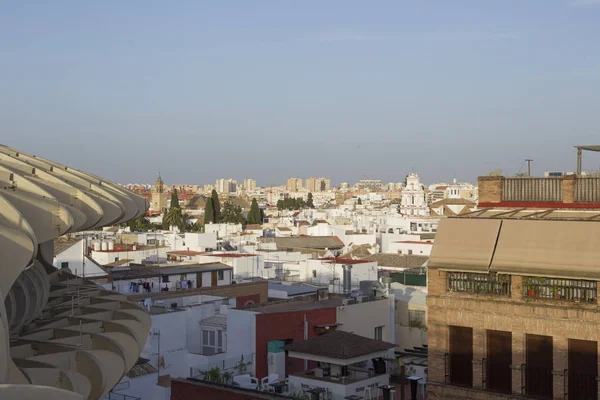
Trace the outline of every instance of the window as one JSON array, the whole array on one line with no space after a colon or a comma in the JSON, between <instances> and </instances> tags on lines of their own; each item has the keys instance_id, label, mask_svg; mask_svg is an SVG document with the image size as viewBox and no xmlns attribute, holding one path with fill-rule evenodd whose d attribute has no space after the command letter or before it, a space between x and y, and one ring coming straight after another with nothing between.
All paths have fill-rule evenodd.
<instances>
[{"instance_id":1,"label":"window","mask_svg":"<svg viewBox=\"0 0 600 400\"><path fill-rule=\"evenodd\" d=\"M569 398L598 400L597 384L598 366L598 356L597 352L598 344L596 341L589 341L570 339L568 341L568 392Z\"/></svg>"},{"instance_id":2,"label":"window","mask_svg":"<svg viewBox=\"0 0 600 400\"><path fill-rule=\"evenodd\" d=\"M374 328L374 339L377 340L383 340L383 326L379 326Z\"/></svg>"},{"instance_id":3,"label":"window","mask_svg":"<svg viewBox=\"0 0 600 400\"><path fill-rule=\"evenodd\" d=\"M215 348L215 331L209 330L202 330L202 354L205 355L211 355L216 353Z\"/></svg>"},{"instance_id":4,"label":"window","mask_svg":"<svg viewBox=\"0 0 600 400\"><path fill-rule=\"evenodd\" d=\"M553 365L553 341L552 337L546 336L526 334L526 346L525 385L526 395L541 398L552 398L553 394L553 379L552 375Z\"/></svg>"},{"instance_id":5,"label":"window","mask_svg":"<svg viewBox=\"0 0 600 400\"><path fill-rule=\"evenodd\" d=\"M511 393L512 389L512 372L511 368L512 360L512 332L487 330L487 357L484 363L484 375L486 380L484 383L484 388L491 391L496 391L506 393Z\"/></svg>"},{"instance_id":6,"label":"window","mask_svg":"<svg viewBox=\"0 0 600 400\"><path fill-rule=\"evenodd\" d=\"M408 255L412 255L413 254L413 250L409 249L408 251Z\"/></svg>"},{"instance_id":7,"label":"window","mask_svg":"<svg viewBox=\"0 0 600 400\"><path fill-rule=\"evenodd\" d=\"M510 275L499 274L491 273L487 274L483 273L464 273L450 272L448 275L448 291L457 292L464 292L480 294L501 295L510 295L511 282Z\"/></svg>"},{"instance_id":8,"label":"window","mask_svg":"<svg viewBox=\"0 0 600 400\"><path fill-rule=\"evenodd\" d=\"M409 325L412 327L425 328L426 326L426 318L425 311L423 310L408 310L409 312Z\"/></svg>"},{"instance_id":9,"label":"window","mask_svg":"<svg viewBox=\"0 0 600 400\"><path fill-rule=\"evenodd\" d=\"M180 280L183 281L187 280L187 274L180 274Z\"/></svg>"},{"instance_id":10,"label":"window","mask_svg":"<svg viewBox=\"0 0 600 400\"><path fill-rule=\"evenodd\" d=\"M222 330L202 329L201 332L202 348L201 353L204 355L211 355L224 352L225 332Z\"/></svg>"},{"instance_id":11,"label":"window","mask_svg":"<svg viewBox=\"0 0 600 400\"><path fill-rule=\"evenodd\" d=\"M312 273L313 278L316 278L317 276L317 270L313 270Z\"/></svg>"},{"instance_id":12,"label":"window","mask_svg":"<svg viewBox=\"0 0 600 400\"><path fill-rule=\"evenodd\" d=\"M446 361L446 375L451 384L468 387L472 387L473 377L473 369L472 365L473 357L473 328L457 326L449 326L449 352Z\"/></svg>"},{"instance_id":13,"label":"window","mask_svg":"<svg viewBox=\"0 0 600 400\"><path fill-rule=\"evenodd\" d=\"M61 262L61 269L68 268L69 266L69 262Z\"/></svg>"},{"instance_id":14,"label":"window","mask_svg":"<svg viewBox=\"0 0 600 400\"><path fill-rule=\"evenodd\" d=\"M119 257L115 257L114 261L117 262L119 261Z\"/></svg>"},{"instance_id":15,"label":"window","mask_svg":"<svg viewBox=\"0 0 600 400\"><path fill-rule=\"evenodd\" d=\"M553 299L567 301L597 303L597 283L594 281L563 279L559 279L540 277L523 277L524 295L527 297Z\"/></svg>"},{"instance_id":16,"label":"window","mask_svg":"<svg viewBox=\"0 0 600 400\"><path fill-rule=\"evenodd\" d=\"M218 272L218 280L220 281L225 279L224 276L224 272L226 271L221 270L219 271Z\"/></svg>"}]
</instances>

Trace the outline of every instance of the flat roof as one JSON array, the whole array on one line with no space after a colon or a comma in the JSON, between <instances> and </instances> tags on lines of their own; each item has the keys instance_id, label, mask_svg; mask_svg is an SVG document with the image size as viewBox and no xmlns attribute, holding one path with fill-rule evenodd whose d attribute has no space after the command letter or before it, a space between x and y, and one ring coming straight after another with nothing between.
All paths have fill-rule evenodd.
<instances>
[{"instance_id":1,"label":"flat roof","mask_svg":"<svg viewBox=\"0 0 600 400\"><path fill-rule=\"evenodd\" d=\"M349 359L363 356L388 350L395 347L396 345L379 340L375 340L344 331L335 330L303 341L294 342L284 347L285 350L292 352L328 357L338 359Z\"/></svg>"},{"instance_id":2,"label":"flat roof","mask_svg":"<svg viewBox=\"0 0 600 400\"><path fill-rule=\"evenodd\" d=\"M307 285L302 283L289 285L274 281L268 281L269 289L285 291L288 295L295 296L306 294L312 294L316 293L319 288L314 286Z\"/></svg>"},{"instance_id":3,"label":"flat roof","mask_svg":"<svg viewBox=\"0 0 600 400\"><path fill-rule=\"evenodd\" d=\"M146 266L134 266L116 269L114 268L108 271L114 280L124 280L145 278L158 277L168 275L174 275L192 273L217 271L222 270L232 270L233 267L220 263L208 263L204 264L195 264L171 266L158 266L154 265Z\"/></svg>"}]
</instances>

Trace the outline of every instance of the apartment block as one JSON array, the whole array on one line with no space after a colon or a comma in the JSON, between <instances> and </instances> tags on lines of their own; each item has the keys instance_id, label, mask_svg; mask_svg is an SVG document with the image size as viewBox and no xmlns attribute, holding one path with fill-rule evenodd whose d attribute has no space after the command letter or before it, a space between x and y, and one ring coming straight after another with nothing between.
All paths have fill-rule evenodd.
<instances>
[{"instance_id":1,"label":"apartment block","mask_svg":"<svg viewBox=\"0 0 600 400\"><path fill-rule=\"evenodd\" d=\"M579 211L487 209L441 221L428 265L428 307L429 371L427 388L429 399L598 399L598 377L600 341L600 312L597 301L600 278L600 211Z\"/></svg>"},{"instance_id":2,"label":"apartment block","mask_svg":"<svg viewBox=\"0 0 600 400\"><path fill-rule=\"evenodd\" d=\"M288 178L286 185L287 190L290 192L296 192L301 189L302 189L302 179L300 178Z\"/></svg>"}]
</instances>

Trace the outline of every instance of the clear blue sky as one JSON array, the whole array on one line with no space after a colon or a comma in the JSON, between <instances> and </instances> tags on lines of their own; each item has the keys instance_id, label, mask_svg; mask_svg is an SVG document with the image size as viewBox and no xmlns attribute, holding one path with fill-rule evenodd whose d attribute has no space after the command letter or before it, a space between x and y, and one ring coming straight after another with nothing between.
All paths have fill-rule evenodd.
<instances>
[{"instance_id":1,"label":"clear blue sky","mask_svg":"<svg viewBox=\"0 0 600 400\"><path fill-rule=\"evenodd\" d=\"M166 183L208 183L219 177L253 177L262 185L281 183L289 176L330 176L335 184L367 177L400 182L413 168L427 181L471 180L496 168L515 174L525 158L534 158L533 172L575 169L575 144L600 144L600 0L416 0L190 1L22 1L3 1L0 9L0 142L121 182L153 182L159 170ZM584 169L599 168L600 155L591 153L585 160Z\"/></svg>"}]
</instances>

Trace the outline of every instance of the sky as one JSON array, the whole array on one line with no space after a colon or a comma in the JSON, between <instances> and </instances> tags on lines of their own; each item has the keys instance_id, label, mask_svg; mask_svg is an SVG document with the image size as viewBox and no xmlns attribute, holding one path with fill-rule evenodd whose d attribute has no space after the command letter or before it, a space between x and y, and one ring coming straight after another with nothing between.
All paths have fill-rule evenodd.
<instances>
[{"instance_id":1,"label":"sky","mask_svg":"<svg viewBox=\"0 0 600 400\"><path fill-rule=\"evenodd\" d=\"M123 183L153 183L159 172L166 184L206 184L218 178L253 178L264 186L284 183L288 177L327 176L336 184L367 178L399 183L413 170L427 183L450 181L476 181L478 176L500 168L506 175L522 171L525 158L533 159L532 174L551 170L574 171L576 164L576 145L600 144L600 0L296 0L180 0L172 2L147 0L59 1L0 0L0 143ZM583 170L600 169L600 153L585 154Z\"/></svg>"}]
</instances>

